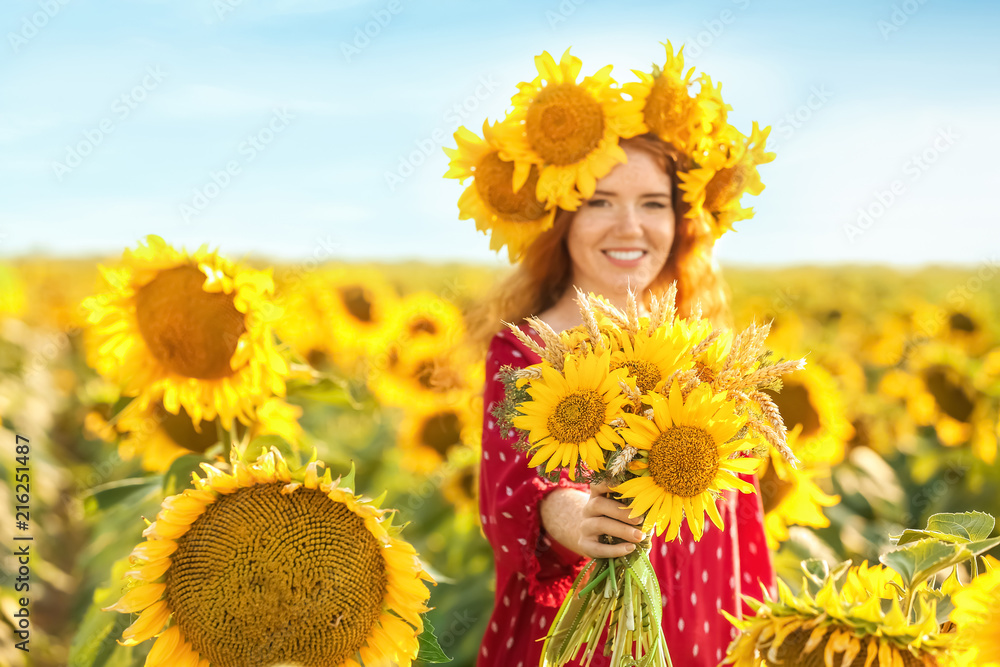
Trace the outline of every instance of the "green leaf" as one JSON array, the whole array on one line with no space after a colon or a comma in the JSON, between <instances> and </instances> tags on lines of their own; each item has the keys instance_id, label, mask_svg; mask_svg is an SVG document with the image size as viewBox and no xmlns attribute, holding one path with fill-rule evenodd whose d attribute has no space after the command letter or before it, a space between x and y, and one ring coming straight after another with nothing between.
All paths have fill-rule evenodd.
<instances>
[{"instance_id":1,"label":"green leaf","mask_svg":"<svg viewBox=\"0 0 1000 667\"><path fill-rule=\"evenodd\" d=\"M94 488L89 491L85 501L89 510L103 510L122 502L133 499L137 495L141 495L160 482L158 475L140 478L131 478L110 482Z\"/></svg>"},{"instance_id":2,"label":"green leaf","mask_svg":"<svg viewBox=\"0 0 1000 667\"><path fill-rule=\"evenodd\" d=\"M907 529L895 539L897 546L901 546L919 541L919 540L930 539L948 543L963 543L968 542L968 538L963 538L952 534L940 532L925 530Z\"/></svg>"},{"instance_id":3,"label":"green leaf","mask_svg":"<svg viewBox=\"0 0 1000 667\"><path fill-rule=\"evenodd\" d=\"M446 663L452 660L443 651L434 632L434 628L426 617L423 620L423 632L418 636L419 650L416 660L431 663Z\"/></svg>"},{"instance_id":4,"label":"green leaf","mask_svg":"<svg viewBox=\"0 0 1000 667\"><path fill-rule=\"evenodd\" d=\"M974 511L963 513L940 513L932 515L928 520L927 528L921 530L907 529L897 539L897 544L902 545L925 539L935 539L951 543L965 543L987 539L993 531L995 524L994 517L986 513Z\"/></svg>"},{"instance_id":5,"label":"green leaf","mask_svg":"<svg viewBox=\"0 0 1000 667\"><path fill-rule=\"evenodd\" d=\"M945 543L935 539L925 539L882 555L880 561L900 574L904 582L904 588L909 590L936 573L970 558L974 555L965 545Z\"/></svg>"},{"instance_id":6,"label":"green leaf","mask_svg":"<svg viewBox=\"0 0 1000 667\"><path fill-rule=\"evenodd\" d=\"M361 405L350 392L348 381L325 377L311 383L289 383L287 392L289 396L301 397L339 407L349 407L360 410Z\"/></svg>"},{"instance_id":7,"label":"green leaf","mask_svg":"<svg viewBox=\"0 0 1000 667\"><path fill-rule=\"evenodd\" d=\"M999 544L1000 544L1000 537L999 537L968 543L969 544L963 545L971 552L973 556L979 556L989 551Z\"/></svg>"},{"instance_id":8,"label":"green leaf","mask_svg":"<svg viewBox=\"0 0 1000 667\"><path fill-rule=\"evenodd\" d=\"M166 495L176 494L191 487L191 472L200 472L200 462L211 462L200 454L187 454L175 460L163 477L163 490Z\"/></svg>"},{"instance_id":9,"label":"green leaf","mask_svg":"<svg viewBox=\"0 0 1000 667\"><path fill-rule=\"evenodd\" d=\"M993 532L995 521L994 517L986 513L975 511L962 513L941 513L932 515L928 521L927 530L934 531L965 538L965 540L972 542L984 540Z\"/></svg>"}]
</instances>

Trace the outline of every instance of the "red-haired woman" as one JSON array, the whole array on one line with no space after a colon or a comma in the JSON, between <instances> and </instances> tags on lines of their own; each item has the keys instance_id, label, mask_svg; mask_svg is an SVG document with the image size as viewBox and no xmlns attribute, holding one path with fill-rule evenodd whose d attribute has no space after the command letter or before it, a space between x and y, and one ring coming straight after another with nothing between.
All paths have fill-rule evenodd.
<instances>
[{"instance_id":1,"label":"red-haired woman","mask_svg":"<svg viewBox=\"0 0 1000 667\"><path fill-rule=\"evenodd\" d=\"M523 319L535 314L558 331L581 324L573 286L600 294L622 309L629 286L647 296L677 281L679 311L683 316L699 301L703 315L718 325L728 324L726 288L711 255L712 235L689 216L678 187L678 171L686 168L683 156L650 133L619 141L628 159L597 181L595 193L575 211L558 210L553 226L528 246L517 269L497 290L480 315L482 341L490 337L486 363L485 411L480 476L480 510L483 529L495 553L497 576L495 606L478 657L478 666L533 667L539 662L543 638L572 583L588 558L624 556L643 539L638 519L628 519L628 510L606 496L607 488L561 480L554 484L539 477L506 434L499 432L491 412L505 391L496 373L505 365L524 367L540 360L508 331L500 331L500 321L521 322L522 329L536 336ZM663 598L663 627L674 665L718 665L735 631L719 612L742 613L741 593L759 596L761 583L773 591L774 574L764 535L762 506L758 495L727 493L718 503L726 527L723 532L709 522L701 541L695 542L685 524L677 541L668 544L654 537L650 559L657 574ZM597 540L603 533L623 539L623 544L607 545ZM607 664L600 650L591 665Z\"/></svg>"}]
</instances>

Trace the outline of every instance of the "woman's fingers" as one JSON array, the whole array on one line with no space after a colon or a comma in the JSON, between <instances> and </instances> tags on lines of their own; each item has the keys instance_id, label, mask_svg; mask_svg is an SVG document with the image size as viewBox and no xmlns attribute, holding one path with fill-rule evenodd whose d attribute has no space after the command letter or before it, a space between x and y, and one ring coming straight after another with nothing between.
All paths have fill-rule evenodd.
<instances>
[{"instance_id":1,"label":"woman's fingers","mask_svg":"<svg viewBox=\"0 0 1000 667\"><path fill-rule=\"evenodd\" d=\"M584 539L598 541L601 534L619 538L626 541L636 543L644 539L644 533L633 526L608 517L593 517L585 520L581 523L581 533Z\"/></svg>"},{"instance_id":2,"label":"woman's fingers","mask_svg":"<svg viewBox=\"0 0 1000 667\"><path fill-rule=\"evenodd\" d=\"M591 485L590 493L592 498L601 496L605 496L610 490L605 480L600 483Z\"/></svg>"},{"instance_id":3,"label":"woman's fingers","mask_svg":"<svg viewBox=\"0 0 1000 667\"><path fill-rule=\"evenodd\" d=\"M628 518L632 508L622 504L618 501L599 496L591 499L584 508L584 516L589 517L605 516L634 525L640 525L643 521L643 517Z\"/></svg>"},{"instance_id":4,"label":"woman's fingers","mask_svg":"<svg viewBox=\"0 0 1000 667\"><path fill-rule=\"evenodd\" d=\"M580 547L586 557L593 559L598 558L620 558L625 556L635 550L636 545L629 542L612 545L608 545L594 541L581 541Z\"/></svg>"}]
</instances>

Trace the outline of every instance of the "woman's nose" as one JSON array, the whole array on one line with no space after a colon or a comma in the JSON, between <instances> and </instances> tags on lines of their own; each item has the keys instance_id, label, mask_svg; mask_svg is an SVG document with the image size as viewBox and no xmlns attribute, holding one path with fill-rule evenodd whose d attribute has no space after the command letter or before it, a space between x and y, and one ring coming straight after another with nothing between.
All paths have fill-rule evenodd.
<instances>
[{"instance_id":1,"label":"woman's nose","mask_svg":"<svg viewBox=\"0 0 1000 667\"><path fill-rule=\"evenodd\" d=\"M618 218L617 225L619 234L630 236L642 236L642 228L639 219L638 213L634 207L630 206L626 206L621 209Z\"/></svg>"}]
</instances>

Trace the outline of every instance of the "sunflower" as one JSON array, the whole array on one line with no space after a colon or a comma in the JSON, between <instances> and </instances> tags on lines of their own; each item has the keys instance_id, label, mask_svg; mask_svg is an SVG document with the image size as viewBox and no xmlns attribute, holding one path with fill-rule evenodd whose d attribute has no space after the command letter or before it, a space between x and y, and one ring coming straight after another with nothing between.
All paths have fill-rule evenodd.
<instances>
[{"instance_id":1,"label":"sunflower","mask_svg":"<svg viewBox=\"0 0 1000 667\"><path fill-rule=\"evenodd\" d=\"M652 407L653 419L631 414L622 415L628 427L622 431L623 439L639 451L628 468L638 476L612 488L624 498L632 498L630 517L646 514L643 530L648 532L655 526L658 536L667 530L667 541L675 540L685 515L695 541L703 535L705 513L720 530L724 526L715 501L721 491L729 488L753 493L753 486L737 478L735 473L754 473L760 460L731 456L755 447L752 441L734 437L744 425L732 402L725 400L725 395L713 394L707 385L701 384L684 398L676 379L669 390L667 398L655 393L646 394L644 398Z\"/></svg>"},{"instance_id":2,"label":"sunflower","mask_svg":"<svg viewBox=\"0 0 1000 667\"><path fill-rule=\"evenodd\" d=\"M604 457L602 450L614 451L616 444L622 440L610 423L620 417L626 399L619 384L625 377L626 369L610 370L610 353L606 353L567 357L561 373L545 362L539 365L541 378L531 382L527 390L532 400L517 407L521 413L511 421L515 427L527 432L533 455L529 462L530 468L545 464L547 474L558 466L567 467L571 479L576 479L578 461L584 463L593 471L604 470Z\"/></svg>"},{"instance_id":3,"label":"sunflower","mask_svg":"<svg viewBox=\"0 0 1000 667\"><path fill-rule=\"evenodd\" d=\"M977 388L975 362L954 346L929 343L911 355L912 372L897 368L887 372L880 381L879 392L894 398L902 399L910 416L919 425L933 427L940 443L945 446L952 447L969 444L974 455L990 465L996 458L997 442L994 426L996 419L996 410Z\"/></svg>"},{"instance_id":4,"label":"sunflower","mask_svg":"<svg viewBox=\"0 0 1000 667\"><path fill-rule=\"evenodd\" d=\"M500 157L500 149L490 124L483 122L484 141L463 126L454 133L457 149L444 148L451 161L445 178L456 178L461 182L471 176L474 180L464 191L459 200L460 220L474 219L478 230L490 236L490 250L500 251L506 244L510 261L515 262L538 235L550 228L554 221L555 207L548 207L536 197L540 165L522 162L518 165Z\"/></svg>"},{"instance_id":5,"label":"sunflower","mask_svg":"<svg viewBox=\"0 0 1000 667\"><path fill-rule=\"evenodd\" d=\"M159 402L142 409L134 402L126 406L115 421L115 430L122 434L118 452L125 461L141 455L143 469L151 471L165 472L175 460L184 455L202 453L220 442L218 433L221 425L218 419L194 423L183 408L177 416L165 410ZM250 438L271 434L280 436L290 443L296 443L302 433L298 421L303 409L276 398L271 398L256 409L255 419L249 429ZM236 436L242 438L247 430L241 424L236 426Z\"/></svg>"},{"instance_id":6,"label":"sunflower","mask_svg":"<svg viewBox=\"0 0 1000 667\"><path fill-rule=\"evenodd\" d=\"M816 483L817 478L829 478L829 468L797 469L789 466L781 456L772 449L766 467L759 471L760 489L764 512L765 532L769 548L776 550L789 536L788 525L798 525L820 528L829 526L830 522L823 512L823 508L834 506L840 501L840 497L826 494ZM797 440L802 426L797 426L786 434L789 447L794 451L798 451Z\"/></svg>"},{"instance_id":7,"label":"sunflower","mask_svg":"<svg viewBox=\"0 0 1000 667\"><path fill-rule=\"evenodd\" d=\"M402 463L403 467L416 473L425 474L431 472L448 459L452 451L473 445L477 439L477 432L481 427L480 421L467 401L430 407L417 407L407 411L400 426L398 443L402 454Z\"/></svg>"},{"instance_id":8,"label":"sunflower","mask_svg":"<svg viewBox=\"0 0 1000 667\"><path fill-rule=\"evenodd\" d=\"M651 73L633 70L640 80L622 85L622 92L634 100L641 102L645 129L684 153L692 153L698 148L723 108L720 97L717 101L704 86L699 94L693 96L690 91L694 67L684 72L683 46L675 53L669 41L664 44L666 51L666 61L662 67L654 65Z\"/></svg>"},{"instance_id":9,"label":"sunflower","mask_svg":"<svg viewBox=\"0 0 1000 667\"><path fill-rule=\"evenodd\" d=\"M967 586L952 595L953 610L949 619L957 625L956 645L959 649L955 661L956 667L964 667L974 665L978 667L1000 667L1000 641L996 629L996 620L1000 614L1000 572L997 561L988 557L987 563L993 566L991 570L977 577Z\"/></svg>"},{"instance_id":10,"label":"sunflower","mask_svg":"<svg viewBox=\"0 0 1000 667\"><path fill-rule=\"evenodd\" d=\"M453 467L442 483L442 494L454 507L458 515L463 517L468 516L477 524L480 520L478 509L479 462L474 456L471 461Z\"/></svg>"},{"instance_id":11,"label":"sunflower","mask_svg":"<svg viewBox=\"0 0 1000 667\"><path fill-rule=\"evenodd\" d=\"M343 267L324 271L321 278L325 289L332 297L329 302L328 325L332 334L326 350L338 364L347 365L367 355L379 345L395 318L399 300L395 289L379 270L360 267Z\"/></svg>"},{"instance_id":12,"label":"sunflower","mask_svg":"<svg viewBox=\"0 0 1000 667\"><path fill-rule=\"evenodd\" d=\"M692 367L690 356L691 340L684 328L679 326L670 326L669 329L662 327L650 332L644 328L632 335L622 331L616 337L617 347L611 354L611 369L626 367L628 375L626 381L641 394L653 391L658 391L674 372Z\"/></svg>"},{"instance_id":13,"label":"sunflower","mask_svg":"<svg viewBox=\"0 0 1000 667\"><path fill-rule=\"evenodd\" d=\"M680 187L684 192L683 199L691 205L690 217L697 218L705 211L714 219L713 234L716 239L731 229L734 222L752 217L753 208L743 208L739 202L744 191L757 196L764 188L756 167L773 160L776 154L764 152L766 139L770 131L770 127L760 130L755 120L750 136L746 137L730 126L725 126L718 139L698 168L679 173Z\"/></svg>"},{"instance_id":14,"label":"sunflower","mask_svg":"<svg viewBox=\"0 0 1000 667\"><path fill-rule=\"evenodd\" d=\"M918 597L916 619L911 622L904 615L889 582L899 586L902 582L897 574L879 565L869 568L864 561L860 566L848 568L843 586L837 584L843 573L825 576L815 594L811 593L807 582L803 582L803 591L797 597L782 580L778 580L779 600L772 600L765 589L762 602L749 597L744 598L757 614L741 621L724 611L724 615L742 632L733 642L723 663L743 667L794 665L801 667L834 667L841 664L855 667L937 666L950 642L950 637L939 633L936 617L936 600L931 596Z\"/></svg>"},{"instance_id":15,"label":"sunflower","mask_svg":"<svg viewBox=\"0 0 1000 667\"><path fill-rule=\"evenodd\" d=\"M539 76L530 82L522 82L512 100L513 109L506 119L493 129L500 150L499 158L514 162L515 188L526 179L531 165L537 165L539 173L535 192L538 200L568 210L575 210L582 200L592 197L598 179L606 175L616 164L625 162L627 156L617 141L643 133L643 126L640 100L623 100L610 75L610 65L577 83L582 62L566 50L558 65L547 51L534 59Z\"/></svg>"},{"instance_id":16,"label":"sunflower","mask_svg":"<svg viewBox=\"0 0 1000 667\"><path fill-rule=\"evenodd\" d=\"M255 408L272 396L284 396L289 366L274 345L272 326L277 310L269 299L273 289L271 273L242 268L203 247L193 253L173 249L159 237L151 234L136 250L125 250L120 268L100 268L107 292L85 299L82 305L89 315L86 334L87 360L100 374L121 386L123 395L137 397L140 409L160 401L169 413L179 415L182 407L195 422L219 418L227 429L235 418L246 424L252 423Z\"/></svg>"},{"instance_id":17,"label":"sunflower","mask_svg":"<svg viewBox=\"0 0 1000 667\"><path fill-rule=\"evenodd\" d=\"M471 392L483 384L484 367L469 360L470 350L461 346L448 349L435 353L433 349L393 345L382 354L373 356L368 362L367 385L372 394L383 404L409 409L432 408L445 404L453 405L470 400Z\"/></svg>"},{"instance_id":18,"label":"sunflower","mask_svg":"<svg viewBox=\"0 0 1000 667\"><path fill-rule=\"evenodd\" d=\"M766 390L778 408L788 429L801 425L798 448L794 452L805 465L814 467L835 465L843 460L846 450L846 443L853 437L854 433L843 404L843 398L834 378L818 364L812 364L784 379L780 391Z\"/></svg>"},{"instance_id":19,"label":"sunflower","mask_svg":"<svg viewBox=\"0 0 1000 667\"><path fill-rule=\"evenodd\" d=\"M247 666L290 662L306 666L398 663L409 666L416 655L429 593L423 580L432 582L412 548L385 519L386 511L356 495L342 480L332 481L329 469L319 475L321 464L313 460L301 476L293 474L274 448L251 464L234 459L232 474L202 463L206 478L194 475L195 487L165 499L155 521L143 533L148 538L131 552L130 589L107 610L140 615L123 633L123 645L133 645L158 636L146 660L146 667L182 665Z\"/></svg>"},{"instance_id":20,"label":"sunflower","mask_svg":"<svg viewBox=\"0 0 1000 667\"><path fill-rule=\"evenodd\" d=\"M399 303L385 329L381 340L373 343L371 354L375 356L389 354L390 350L403 348L411 354L434 355L445 353L463 342L466 331L462 312L455 304L432 293L424 291L406 295Z\"/></svg>"}]
</instances>

